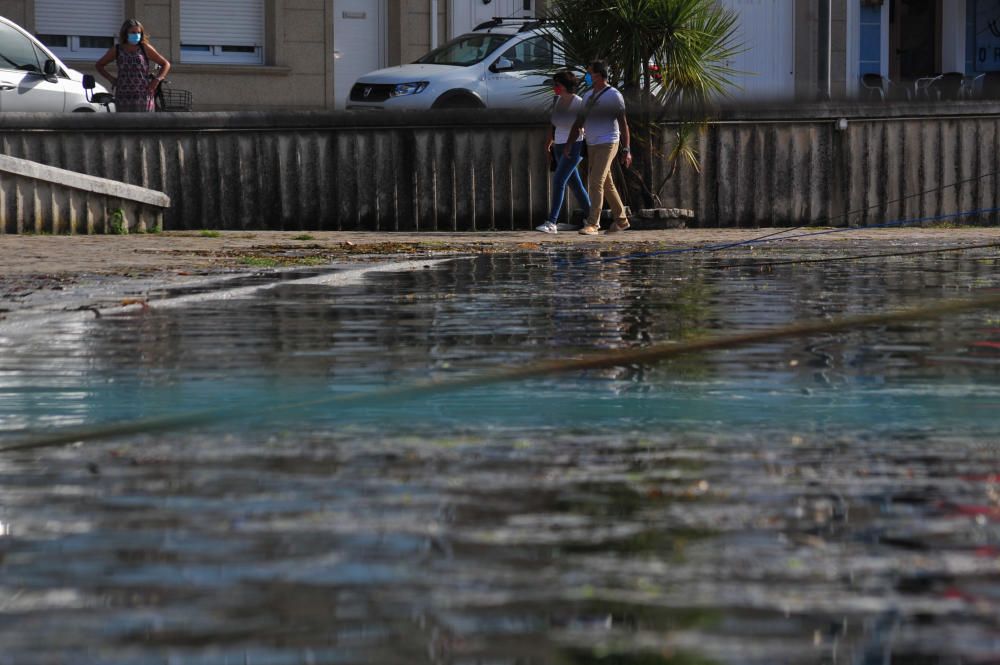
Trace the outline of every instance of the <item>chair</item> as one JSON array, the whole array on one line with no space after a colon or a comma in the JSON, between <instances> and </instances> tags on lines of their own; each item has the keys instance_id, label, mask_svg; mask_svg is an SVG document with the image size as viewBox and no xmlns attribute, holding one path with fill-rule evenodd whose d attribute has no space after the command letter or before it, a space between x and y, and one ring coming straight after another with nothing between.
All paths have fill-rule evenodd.
<instances>
[{"instance_id":1,"label":"chair","mask_svg":"<svg viewBox=\"0 0 1000 665\"><path fill-rule=\"evenodd\" d=\"M954 72L949 72L936 77L928 86L927 90L931 99L956 101L962 99L965 77L964 73Z\"/></svg>"},{"instance_id":2,"label":"chair","mask_svg":"<svg viewBox=\"0 0 1000 665\"><path fill-rule=\"evenodd\" d=\"M887 79L887 99L890 101L908 101L912 99L912 91L909 85L895 82Z\"/></svg>"},{"instance_id":3,"label":"chair","mask_svg":"<svg viewBox=\"0 0 1000 665\"><path fill-rule=\"evenodd\" d=\"M861 99L865 101L908 101L911 97L911 92L909 86L903 85L883 77L879 74L869 73L861 76Z\"/></svg>"},{"instance_id":4,"label":"chair","mask_svg":"<svg viewBox=\"0 0 1000 665\"><path fill-rule=\"evenodd\" d=\"M930 76L916 79L913 83L913 98L919 100L923 100L932 98L931 90L933 85L939 77L937 76Z\"/></svg>"},{"instance_id":5,"label":"chair","mask_svg":"<svg viewBox=\"0 0 1000 665\"><path fill-rule=\"evenodd\" d=\"M1000 99L1000 71L992 71L984 74L981 81L980 96L983 99Z\"/></svg>"},{"instance_id":6,"label":"chair","mask_svg":"<svg viewBox=\"0 0 1000 665\"><path fill-rule=\"evenodd\" d=\"M885 101L886 94L883 77L879 74L869 73L861 76L861 83L862 99L866 101Z\"/></svg>"},{"instance_id":7,"label":"chair","mask_svg":"<svg viewBox=\"0 0 1000 665\"><path fill-rule=\"evenodd\" d=\"M963 81L963 97L966 99L977 99L981 97L981 87L984 76L982 73L978 75L966 75Z\"/></svg>"}]
</instances>

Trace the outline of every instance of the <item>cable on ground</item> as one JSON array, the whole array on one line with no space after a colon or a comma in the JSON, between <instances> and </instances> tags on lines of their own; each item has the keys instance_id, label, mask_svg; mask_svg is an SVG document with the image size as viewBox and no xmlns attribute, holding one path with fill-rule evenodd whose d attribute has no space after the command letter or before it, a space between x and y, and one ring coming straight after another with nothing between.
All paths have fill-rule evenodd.
<instances>
[{"instance_id":1,"label":"cable on ground","mask_svg":"<svg viewBox=\"0 0 1000 665\"><path fill-rule=\"evenodd\" d=\"M1000 292L984 296L940 301L891 312L806 321L760 331L711 337L684 343L662 343L640 348L600 352L573 359L538 361L510 369L497 370L470 377L429 380L409 385L324 398L263 408L259 405L210 410L83 428L62 429L0 446L0 454L56 447L131 435L188 429L202 424L237 420L248 416L321 406L347 405L358 402L366 405L385 400L407 400L474 388L576 372L657 362L691 353L733 348L779 340L895 323L941 318L955 314L1000 306Z\"/></svg>"}]
</instances>

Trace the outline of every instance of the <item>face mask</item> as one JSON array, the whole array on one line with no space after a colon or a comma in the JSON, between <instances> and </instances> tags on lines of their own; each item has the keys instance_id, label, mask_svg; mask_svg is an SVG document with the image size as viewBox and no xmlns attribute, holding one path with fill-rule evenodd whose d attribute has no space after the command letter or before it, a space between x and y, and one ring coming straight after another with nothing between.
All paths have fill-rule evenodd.
<instances>
[{"instance_id":1,"label":"face mask","mask_svg":"<svg viewBox=\"0 0 1000 665\"><path fill-rule=\"evenodd\" d=\"M587 86L592 86L593 84L593 80L592 76L589 72L584 76L584 81Z\"/></svg>"},{"instance_id":2,"label":"face mask","mask_svg":"<svg viewBox=\"0 0 1000 665\"><path fill-rule=\"evenodd\" d=\"M127 37L129 44L134 45L138 45L141 40L141 33L128 33Z\"/></svg>"},{"instance_id":3,"label":"face mask","mask_svg":"<svg viewBox=\"0 0 1000 665\"><path fill-rule=\"evenodd\" d=\"M564 89L560 86L555 86L553 89L553 93L558 96L562 94Z\"/></svg>"}]
</instances>

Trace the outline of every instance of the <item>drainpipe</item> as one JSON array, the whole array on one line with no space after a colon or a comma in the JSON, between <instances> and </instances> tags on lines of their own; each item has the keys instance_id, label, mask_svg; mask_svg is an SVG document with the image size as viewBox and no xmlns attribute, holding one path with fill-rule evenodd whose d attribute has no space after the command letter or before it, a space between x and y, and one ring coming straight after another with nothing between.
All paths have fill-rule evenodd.
<instances>
[{"instance_id":1,"label":"drainpipe","mask_svg":"<svg viewBox=\"0 0 1000 665\"><path fill-rule=\"evenodd\" d=\"M820 101L829 101L831 97L831 72L832 50L832 19L831 0L818 0L819 7L818 38L818 65L818 74L819 86L818 93Z\"/></svg>"},{"instance_id":2,"label":"drainpipe","mask_svg":"<svg viewBox=\"0 0 1000 665\"><path fill-rule=\"evenodd\" d=\"M439 0L430 0L430 48L433 49L438 46L438 6Z\"/></svg>"}]
</instances>

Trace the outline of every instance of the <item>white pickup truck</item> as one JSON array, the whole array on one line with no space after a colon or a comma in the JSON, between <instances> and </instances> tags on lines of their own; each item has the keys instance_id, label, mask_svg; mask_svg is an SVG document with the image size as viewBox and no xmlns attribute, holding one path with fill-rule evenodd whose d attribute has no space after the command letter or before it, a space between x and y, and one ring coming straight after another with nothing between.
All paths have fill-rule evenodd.
<instances>
[{"instance_id":1,"label":"white pickup truck","mask_svg":"<svg viewBox=\"0 0 1000 665\"><path fill-rule=\"evenodd\" d=\"M541 94L549 77L538 72L550 69L556 61L550 35L538 21L519 19L496 19L478 26L470 33L462 35L428 53L412 64L385 68L362 76L352 87L346 109L359 109L522 108L542 107L551 102L551 95Z\"/></svg>"}]
</instances>

